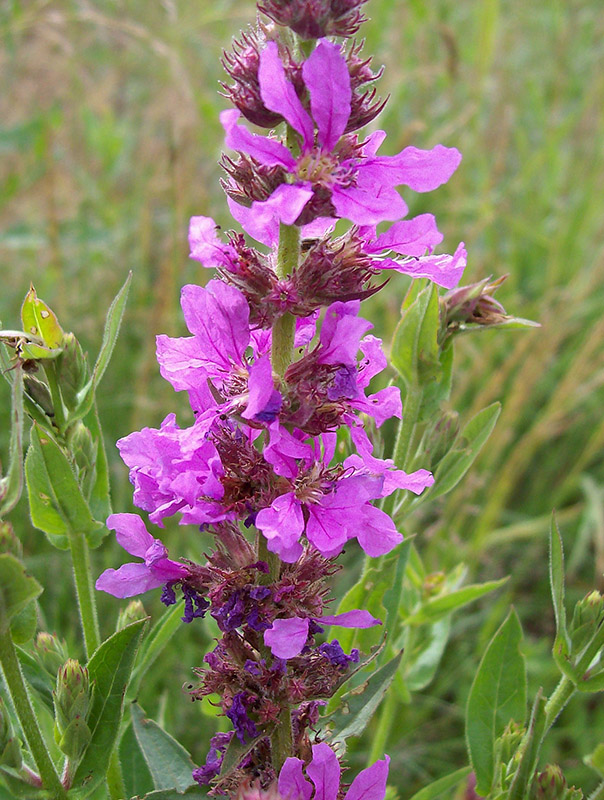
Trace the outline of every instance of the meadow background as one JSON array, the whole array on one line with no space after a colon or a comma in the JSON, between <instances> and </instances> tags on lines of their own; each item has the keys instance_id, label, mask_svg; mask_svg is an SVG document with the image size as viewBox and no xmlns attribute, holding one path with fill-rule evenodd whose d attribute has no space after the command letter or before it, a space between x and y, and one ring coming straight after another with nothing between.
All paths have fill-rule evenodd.
<instances>
[{"instance_id":1,"label":"meadow background","mask_svg":"<svg viewBox=\"0 0 604 800\"><path fill-rule=\"evenodd\" d=\"M449 252L463 239L470 254L465 282L510 273L497 298L514 314L541 322L541 329L484 332L458 340L452 407L463 420L491 402L501 399L504 411L488 444L461 485L411 522L428 569L446 571L463 559L474 582L510 575L506 588L454 621L453 634L435 681L400 710L388 749L393 758L392 778L403 798L433 779L464 764L463 712L471 680L487 641L513 602L524 624L531 688L551 692L557 680L549 655L554 627L547 578L547 531L552 508L557 508L567 553L569 604L604 582L604 16L599 0L370 0L366 51L386 68L380 89L391 99L378 124L388 130L387 153L410 144L428 148L439 142L460 148L465 159L449 184L431 195L405 194L411 213L435 212ZM99 346L105 310L131 269L134 277L122 333L99 394L100 412L112 467L114 510L131 510L131 488L114 446L115 440L178 409L182 425L189 421L185 400L160 379L154 357L155 333L183 334L178 292L182 283L207 281L210 275L187 257L188 217L205 214L229 226L217 163L222 138L217 116L227 102L217 94L221 51L255 15L252 0L95 0L4 0L0 5L0 318L5 328L19 327L19 308L30 281L93 356ZM203 623L183 628L141 690L142 706L188 746L197 762L204 760L208 739L220 724L209 706L192 705L180 689L211 644L212 627ZM11 517L24 541L29 568L48 586L41 601L41 628L65 632L77 651L77 612L65 561L29 523L24 502ZM596 780L580 759L604 739L604 708L598 698L573 700L559 721L548 756L561 764L569 780L589 790ZM399 275L365 309L386 342L395 326L407 282ZM166 534L175 554L199 556L200 542L174 526ZM110 538L92 555L97 572L124 559ZM0 383L0 454L7 457L9 391ZM101 607L106 634L114 623L118 601L103 596ZM353 766L364 764L372 730L352 751ZM148 612L159 614L158 598L144 598Z\"/></svg>"}]
</instances>

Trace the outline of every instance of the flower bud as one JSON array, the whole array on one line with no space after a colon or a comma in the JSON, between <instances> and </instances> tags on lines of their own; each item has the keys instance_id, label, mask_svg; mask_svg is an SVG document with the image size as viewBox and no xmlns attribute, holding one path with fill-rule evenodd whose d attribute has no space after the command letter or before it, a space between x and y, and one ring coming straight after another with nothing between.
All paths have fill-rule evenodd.
<instances>
[{"instance_id":1,"label":"flower bud","mask_svg":"<svg viewBox=\"0 0 604 800\"><path fill-rule=\"evenodd\" d=\"M141 601L137 599L130 602L127 606L119 611L116 627L116 631L120 630L132 623L147 617L147 614Z\"/></svg>"},{"instance_id":2,"label":"flower bud","mask_svg":"<svg viewBox=\"0 0 604 800\"><path fill-rule=\"evenodd\" d=\"M14 556L18 559L22 559L23 551L22 544L14 532L14 530L10 522L0 520L0 554L10 554Z\"/></svg>"},{"instance_id":3,"label":"flower bud","mask_svg":"<svg viewBox=\"0 0 604 800\"><path fill-rule=\"evenodd\" d=\"M429 434L426 446L426 450L430 457L430 461L432 469L436 466L449 451L459 431L459 416L457 412L450 410L443 413L432 430Z\"/></svg>"},{"instance_id":4,"label":"flower bud","mask_svg":"<svg viewBox=\"0 0 604 800\"><path fill-rule=\"evenodd\" d=\"M21 744L14 734L6 708L0 697L0 764L17 770L21 769L22 761Z\"/></svg>"},{"instance_id":5,"label":"flower bud","mask_svg":"<svg viewBox=\"0 0 604 800\"><path fill-rule=\"evenodd\" d=\"M73 333L66 333L63 338L63 351L56 361L57 367L58 380L62 398L65 404L69 410L74 410L79 406L78 393L86 384L88 377L88 367L84 353L78 341Z\"/></svg>"},{"instance_id":6,"label":"flower bud","mask_svg":"<svg viewBox=\"0 0 604 800\"><path fill-rule=\"evenodd\" d=\"M56 689L53 695L55 708L55 725L59 735L59 740L74 720L78 719L85 720L90 708L91 695L88 670L75 659L68 659L58 672L57 677Z\"/></svg>"},{"instance_id":7,"label":"flower bud","mask_svg":"<svg viewBox=\"0 0 604 800\"><path fill-rule=\"evenodd\" d=\"M512 720L508 724L501 737L501 760L503 764L506 764L514 758L518 753L520 743L526 732L525 727Z\"/></svg>"},{"instance_id":8,"label":"flower bud","mask_svg":"<svg viewBox=\"0 0 604 800\"><path fill-rule=\"evenodd\" d=\"M268 16L279 25L289 27L303 39L314 39L330 36L352 37L358 30L360 26L366 19L360 11L360 6L364 4L367 0L260 0L257 5L259 10Z\"/></svg>"},{"instance_id":9,"label":"flower bud","mask_svg":"<svg viewBox=\"0 0 604 800\"><path fill-rule=\"evenodd\" d=\"M26 393L43 411L45 415L51 418L54 416L54 408L49 388L45 383L36 378L32 375L24 375L24 388Z\"/></svg>"},{"instance_id":10,"label":"flower bud","mask_svg":"<svg viewBox=\"0 0 604 800\"><path fill-rule=\"evenodd\" d=\"M441 328L448 335L453 334L469 325L477 325L485 327L500 324L511 319L501 304L497 301L492 296L506 279L507 274L493 281L487 278L479 282L465 286L459 287L445 294L441 299Z\"/></svg>"},{"instance_id":11,"label":"flower bud","mask_svg":"<svg viewBox=\"0 0 604 800\"><path fill-rule=\"evenodd\" d=\"M594 590L576 604L570 629L571 639L573 650L577 651L582 649L591 639L604 619L604 599L600 593Z\"/></svg>"},{"instance_id":12,"label":"flower bud","mask_svg":"<svg viewBox=\"0 0 604 800\"><path fill-rule=\"evenodd\" d=\"M45 632L39 632L35 642L36 654L40 662L49 673L56 675L61 666L65 663L68 658L65 641L59 639L53 634Z\"/></svg>"},{"instance_id":13,"label":"flower bud","mask_svg":"<svg viewBox=\"0 0 604 800\"><path fill-rule=\"evenodd\" d=\"M566 796L567 784L561 769L558 765L548 764L542 772L536 774L531 789L530 796L531 800L561 800Z\"/></svg>"}]
</instances>

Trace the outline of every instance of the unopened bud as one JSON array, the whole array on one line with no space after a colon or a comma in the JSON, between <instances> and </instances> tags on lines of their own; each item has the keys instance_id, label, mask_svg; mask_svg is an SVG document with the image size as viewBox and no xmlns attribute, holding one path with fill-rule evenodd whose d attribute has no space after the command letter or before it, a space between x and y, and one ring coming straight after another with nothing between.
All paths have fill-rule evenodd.
<instances>
[{"instance_id":1,"label":"unopened bud","mask_svg":"<svg viewBox=\"0 0 604 800\"><path fill-rule=\"evenodd\" d=\"M54 693L55 717L55 739L60 749L71 759L77 759L82 753L90 741L91 734L86 722L90 707L91 695L88 670L73 659L68 659L58 672L57 677L56 689Z\"/></svg>"},{"instance_id":2,"label":"unopened bud","mask_svg":"<svg viewBox=\"0 0 604 800\"><path fill-rule=\"evenodd\" d=\"M75 460L78 471L78 479L83 488L85 493L87 489L86 479L93 476L96 457L96 448L90 431L81 421L77 421L70 429L68 436L68 442L69 448Z\"/></svg>"},{"instance_id":3,"label":"unopened bud","mask_svg":"<svg viewBox=\"0 0 604 800\"><path fill-rule=\"evenodd\" d=\"M141 601L137 599L131 601L127 606L119 611L116 629L118 631L130 624L139 620L147 618L147 614Z\"/></svg>"},{"instance_id":4,"label":"unopened bud","mask_svg":"<svg viewBox=\"0 0 604 800\"><path fill-rule=\"evenodd\" d=\"M426 446L432 468L436 466L449 451L459 431L459 416L457 412L451 410L443 413L432 430L429 434Z\"/></svg>"},{"instance_id":5,"label":"unopened bud","mask_svg":"<svg viewBox=\"0 0 604 800\"><path fill-rule=\"evenodd\" d=\"M546 766L542 772L536 774L531 789L530 796L531 800L562 800L566 796L567 784L561 769L558 765L551 764Z\"/></svg>"},{"instance_id":6,"label":"unopened bud","mask_svg":"<svg viewBox=\"0 0 604 800\"><path fill-rule=\"evenodd\" d=\"M23 552L22 545L19 539L18 539L10 522L0 521L0 554L10 554L14 556L18 559L22 558Z\"/></svg>"},{"instance_id":7,"label":"unopened bud","mask_svg":"<svg viewBox=\"0 0 604 800\"><path fill-rule=\"evenodd\" d=\"M22 761L21 745L12 728L6 708L0 697L0 765L7 766L17 770L21 769Z\"/></svg>"},{"instance_id":8,"label":"unopened bud","mask_svg":"<svg viewBox=\"0 0 604 800\"><path fill-rule=\"evenodd\" d=\"M512 720L508 724L501 737L501 760L504 765L513 759L516 754L521 755L519 748L520 743L527 730L521 725Z\"/></svg>"},{"instance_id":9,"label":"unopened bud","mask_svg":"<svg viewBox=\"0 0 604 800\"><path fill-rule=\"evenodd\" d=\"M476 283L460 287L449 292L441 298L441 327L448 334L452 334L470 325L486 327L503 323L511 319L501 304L492 297L508 276L506 275L492 281L488 278Z\"/></svg>"},{"instance_id":10,"label":"unopened bud","mask_svg":"<svg viewBox=\"0 0 604 800\"><path fill-rule=\"evenodd\" d=\"M35 646L38 659L45 669L54 676L66 661L68 657L65 641L58 639L55 635L45 632L39 632L36 638Z\"/></svg>"},{"instance_id":11,"label":"unopened bud","mask_svg":"<svg viewBox=\"0 0 604 800\"><path fill-rule=\"evenodd\" d=\"M604 599L598 591L593 591L576 604L570 629L572 646L575 651L582 649L591 639L601 624L604 618Z\"/></svg>"},{"instance_id":12,"label":"unopened bud","mask_svg":"<svg viewBox=\"0 0 604 800\"><path fill-rule=\"evenodd\" d=\"M69 410L75 410L78 406L78 392L85 387L88 377L88 366L82 348L73 333L66 333L63 338L63 351L57 359L57 373L62 399Z\"/></svg>"},{"instance_id":13,"label":"unopened bud","mask_svg":"<svg viewBox=\"0 0 604 800\"><path fill-rule=\"evenodd\" d=\"M42 410L46 416L52 418L54 415L54 408L51 396L50 391L47 385L32 375L24 375L24 387L27 394Z\"/></svg>"},{"instance_id":14,"label":"unopened bud","mask_svg":"<svg viewBox=\"0 0 604 800\"><path fill-rule=\"evenodd\" d=\"M359 9L367 0L312 0L259 0L258 9L280 25L289 27L303 39L314 39L330 36L351 37L358 31L365 18Z\"/></svg>"},{"instance_id":15,"label":"unopened bud","mask_svg":"<svg viewBox=\"0 0 604 800\"><path fill-rule=\"evenodd\" d=\"M423 591L425 599L427 599L436 595L441 591L445 581L445 572L436 572L428 575L426 577L423 584Z\"/></svg>"}]
</instances>

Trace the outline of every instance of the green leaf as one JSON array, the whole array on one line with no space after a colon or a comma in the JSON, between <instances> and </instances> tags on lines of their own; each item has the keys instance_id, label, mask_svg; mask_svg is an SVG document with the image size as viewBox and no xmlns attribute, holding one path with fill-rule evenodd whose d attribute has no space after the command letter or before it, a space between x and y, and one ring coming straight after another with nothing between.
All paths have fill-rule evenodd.
<instances>
[{"instance_id":1,"label":"green leaf","mask_svg":"<svg viewBox=\"0 0 604 800\"><path fill-rule=\"evenodd\" d=\"M117 632L99 646L87 664L91 683L95 687L91 710L87 722L91 732L91 740L77 769L70 794L76 797L84 797L90 794L104 779L112 752L117 740L123 707L123 700L142 633L146 620L138 620Z\"/></svg>"},{"instance_id":2,"label":"green leaf","mask_svg":"<svg viewBox=\"0 0 604 800\"><path fill-rule=\"evenodd\" d=\"M394 332L390 355L391 362L408 387L421 385L438 377L440 370L439 350L438 346L439 314L438 293L433 283L418 293L411 304L403 304L403 315Z\"/></svg>"},{"instance_id":3,"label":"green leaf","mask_svg":"<svg viewBox=\"0 0 604 800\"><path fill-rule=\"evenodd\" d=\"M100 525L92 516L67 458L61 448L48 432L41 430L35 422L31 431L31 442L25 462L25 469L30 506L30 513L33 525L47 534L52 544L61 549L66 549L69 544L69 535L76 533L83 533L92 537Z\"/></svg>"},{"instance_id":4,"label":"green leaf","mask_svg":"<svg viewBox=\"0 0 604 800\"><path fill-rule=\"evenodd\" d=\"M127 793L125 797L130 797L138 794L151 793L154 789L152 778L133 731L132 725L128 724L121 738L119 748L119 757Z\"/></svg>"},{"instance_id":5,"label":"green leaf","mask_svg":"<svg viewBox=\"0 0 604 800\"><path fill-rule=\"evenodd\" d=\"M175 790L159 790L148 793L132 798L132 800L179 800L179 798L186 797L203 799L207 798L207 791L198 786L193 786L182 792Z\"/></svg>"},{"instance_id":6,"label":"green leaf","mask_svg":"<svg viewBox=\"0 0 604 800\"><path fill-rule=\"evenodd\" d=\"M584 763L596 771L602 779L604 776L604 744L600 743L592 753L584 757Z\"/></svg>"},{"instance_id":7,"label":"green leaf","mask_svg":"<svg viewBox=\"0 0 604 800\"><path fill-rule=\"evenodd\" d=\"M490 642L481 662L471 688L466 711L466 736L470 758L477 779L476 794L486 796L490 793L495 775L495 743L511 719L523 725L526 716L527 686L525 659L518 648L522 639L522 628L513 608Z\"/></svg>"},{"instance_id":8,"label":"green leaf","mask_svg":"<svg viewBox=\"0 0 604 800\"><path fill-rule=\"evenodd\" d=\"M112 514L108 463L103 436L97 409L95 402L86 420L87 426L91 433L96 446L96 456L94 468L94 476L88 500L91 512L96 520L105 520ZM105 527L99 539L99 544L109 530ZM94 547L94 543L89 541L89 546Z\"/></svg>"},{"instance_id":9,"label":"green leaf","mask_svg":"<svg viewBox=\"0 0 604 800\"><path fill-rule=\"evenodd\" d=\"M24 650L17 646L16 650L24 677L27 682L35 691L49 711L54 715L53 691L55 687L55 682L52 676L39 664L37 660Z\"/></svg>"},{"instance_id":10,"label":"green leaf","mask_svg":"<svg viewBox=\"0 0 604 800\"><path fill-rule=\"evenodd\" d=\"M43 590L41 585L31 576L27 573L23 565L13 556L9 554L0 554L0 635L7 635L12 620L32 601L40 595Z\"/></svg>"},{"instance_id":11,"label":"green leaf","mask_svg":"<svg viewBox=\"0 0 604 800\"><path fill-rule=\"evenodd\" d=\"M4 795L2 783L0 780L0 800L7 798L10 800L16 800L16 798L24 798L24 800L37 800L38 797L41 800L48 800L48 794L46 790L34 787L30 783L25 781L20 775L19 771L6 765L0 765L0 772L5 782L10 794Z\"/></svg>"},{"instance_id":12,"label":"green leaf","mask_svg":"<svg viewBox=\"0 0 604 800\"><path fill-rule=\"evenodd\" d=\"M402 653L399 653L386 664L374 672L360 687L356 687L342 696L340 707L329 716L323 718L332 728L332 736L330 740L344 742L348 737L360 735L374 715L380 703L392 682L400 664Z\"/></svg>"},{"instance_id":13,"label":"green leaf","mask_svg":"<svg viewBox=\"0 0 604 800\"><path fill-rule=\"evenodd\" d=\"M152 720L146 718L143 709L135 703L131 705L132 724L135 735L152 777L155 789L175 789L183 791L193 784L192 773L194 766L189 754L184 747Z\"/></svg>"},{"instance_id":14,"label":"green leaf","mask_svg":"<svg viewBox=\"0 0 604 800\"><path fill-rule=\"evenodd\" d=\"M415 613L404 620L406 625L421 625L438 621L451 612L465 606L502 586L509 579L507 578L486 582L482 584L472 584L452 592L431 598Z\"/></svg>"},{"instance_id":15,"label":"green leaf","mask_svg":"<svg viewBox=\"0 0 604 800\"><path fill-rule=\"evenodd\" d=\"M551 520L549 544L549 561L550 583L553 604L556 624L556 635L553 650L554 658L558 664L561 660L566 663L570 649L570 639L567 630L565 603L564 566L564 556L562 539L557 524L554 513Z\"/></svg>"},{"instance_id":16,"label":"green leaf","mask_svg":"<svg viewBox=\"0 0 604 800\"><path fill-rule=\"evenodd\" d=\"M274 726L269 729L263 729L257 737L242 744L239 740L237 736L233 736L227 748L221 766L220 774L212 780L212 784L218 784L230 775L238 766L242 760L258 743L261 739L271 735Z\"/></svg>"},{"instance_id":17,"label":"green leaf","mask_svg":"<svg viewBox=\"0 0 604 800\"><path fill-rule=\"evenodd\" d=\"M543 690L539 689L533 705L526 735L516 756L520 755L520 762L509 789L508 800L523 800L526 796L536 769L546 724L545 699L542 695Z\"/></svg>"},{"instance_id":18,"label":"green leaf","mask_svg":"<svg viewBox=\"0 0 604 800\"><path fill-rule=\"evenodd\" d=\"M178 629L182 627L182 618L184 607L184 601L180 601L173 606L168 608L154 625L145 638L141 646L137 660L137 664L133 672L129 693L132 700L137 695L140 684L147 671L168 644Z\"/></svg>"},{"instance_id":19,"label":"green leaf","mask_svg":"<svg viewBox=\"0 0 604 800\"><path fill-rule=\"evenodd\" d=\"M427 687L433 679L441 660L450 635L451 625L451 619L448 617L430 625L419 629L420 640L415 649L419 651L416 656L410 656L404 659L401 665L405 684L409 691L419 691Z\"/></svg>"},{"instance_id":20,"label":"green leaf","mask_svg":"<svg viewBox=\"0 0 604 800\"><path fill-rule=\"evenodd\" d=\"M496 402L477 413L458 434L451 449L443 458L439 464L434 475L435 479L433 486L423 492L421 496L415 503L417 505L445 494L455 487L470 467L491 434L501 410L501 404Z\"/></svg>"},{"instance_id":21,"label":"green leaf","mask_svg":"<svg viewBox=\"0 0 604 800\"><path fill-rule=\"evenodd\" d=\"M128 277L111 304L106 317L101 347L89 381L86 385L78 394L78 405L77 418L84 416L89 412L93 404L95 391L108 365L116 343L124 313L133 272L129 272Z\"/></svg>"},{"instance_id":22,"label":"green leaf","mask_svg":"<svg viewBox=\"0 0 604 800\"><path fill-rule=\"evenodd\" d=\"M20 645L26 643L32 639L37 629L37 606L35 601L31 601L19 612L11 619L10 631L13 642Z\"/></svg>"},{"instance_id":23,"label":"green leaf","mask_svg":"<svg viewBox=\"0 0 604 800\"><path fill-rule=\"evenodd\" d=\"M0 519L6 516L15 506L20 499L23 487L23 447L22 443L23 421L23 377L22 366L19 362L14 366L11 391L11 428L9 464L7 476L0 478Z\"/></svg>"},{"instance_id":24,"label":"green leaf","mask_svg":"<svg viewBox=\"0 0 604 800\"><path fill-rule=\"evenodd\" d=\"M37 295L32 283L24 300L21 310L21 317L23 328L26 333L40 338L45 346L50 349L60 348L64 334L55 314Z\"/></svg>"},{"instance_id":25,"label":"green leaf","mask_svg":"<svg viewBox=\"0 0 604 800\"><path fill-rule=\"evenodd\" d=\"M471 766L466 766L455 771L431 783L412 796L411 800L434 800L445 792L448 792L460 783L465 778L471 773ZM452 792L449 796L454 796Z\"/></svg>"}]
</instances>

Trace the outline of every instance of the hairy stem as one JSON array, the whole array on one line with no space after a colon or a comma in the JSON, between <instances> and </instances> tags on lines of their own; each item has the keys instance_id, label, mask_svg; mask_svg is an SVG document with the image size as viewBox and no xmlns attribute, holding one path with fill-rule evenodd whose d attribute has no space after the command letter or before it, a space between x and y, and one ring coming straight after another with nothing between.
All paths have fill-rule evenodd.
<instances>
[{"instance_id":1,"label":"hairy stem","mask_svg":"<svg viewBox=\"0 0 604 800\"><path fill-rule=\"evenodd\" d=\"M100 643L100 637L97 612L88 547L84 534L78 533L70 536L70 544L75 583L81 622L84 636L87 658L89 659Z\"/></svg>"},{"instance_id":2,"label":"hairy stem","mask_svg":"<svg viewBox=\"0 0 604 800\"><path fill-rule=\"evenodd\" d=\"M271 738L271 747L273 766L278 775L286 759L292 755L292 739L291 716L289 706L285 706L282 710L275 730Z\"/></svg>"},{"instance_id":3,"label":"hairy stem","mask_svg":"<svg viewBox=\"0 0 604 800\"><path fill-rule=\"evenodd\" d=\"M0 636L0 662L8 689L24 735L39 772L43 786L47 789L52 800L66 800L67 794L60 780L43 738L34 712L30 700L22 674L13 642L9 632Z\"/></svg>"}]
</instances>

